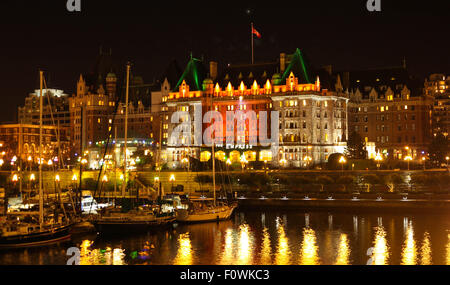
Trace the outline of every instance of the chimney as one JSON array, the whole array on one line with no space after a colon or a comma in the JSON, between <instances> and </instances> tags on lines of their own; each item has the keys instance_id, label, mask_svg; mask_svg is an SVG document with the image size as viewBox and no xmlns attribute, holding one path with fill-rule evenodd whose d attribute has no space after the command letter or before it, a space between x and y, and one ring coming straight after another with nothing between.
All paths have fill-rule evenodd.
<instances>
[{"instance_id":1,"label":"chimney","mask_svg":"<svg viewBox=\"0 0 450 285\"><path fill-rule=\"evenodd\" d=\"M284 53L280 53L280 73L283 73L285 71L286 63L286 54Z\"/></svg>"},{"instance_id":2,"label":"chimney","mask_svg":"<svg viewBox=\"0 0 450 285\"><path fill-rule=\"evenodd\" d=\"M215 81L217 77L217 73L218 63L213 61L210 61L210 76L213 81Z\"/></svg>"}]
</instances>

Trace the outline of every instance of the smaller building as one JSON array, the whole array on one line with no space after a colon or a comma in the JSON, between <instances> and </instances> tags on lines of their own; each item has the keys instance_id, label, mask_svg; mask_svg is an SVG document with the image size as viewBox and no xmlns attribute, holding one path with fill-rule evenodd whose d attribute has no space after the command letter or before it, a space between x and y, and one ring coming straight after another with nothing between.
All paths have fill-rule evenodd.
<instances>
[{"instance_id":1,"label":"smaller building","mask_svg":"<svg viewBox=\"0 0 450 285\"><path fill-rule=\"evenodd\" d=\"M25 124L2 124L0 127L0 142L2 150L2 158L5 162L20 158L24 161L39 163L39 152L40 130L39 125ZM58 156L58 146L60 146L62 158L61 159L66 160L69 156L69 143L68 128L62 127L58 128L53 126L44 125L42 129L42 138L43 158L45 162Z\"/></svg>"}]
</instances>

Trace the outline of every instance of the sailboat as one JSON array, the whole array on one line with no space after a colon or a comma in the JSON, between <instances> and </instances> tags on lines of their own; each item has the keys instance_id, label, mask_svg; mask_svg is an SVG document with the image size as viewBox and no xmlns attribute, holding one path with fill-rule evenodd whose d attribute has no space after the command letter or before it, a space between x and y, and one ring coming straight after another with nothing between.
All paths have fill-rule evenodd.
<instances>
[{"instance_id":1,"label":"sailboat","mask_svg":"<svg viewBox=\"0 0 450 285\"><path fill-rule=\"evenodd\" d=\"M93 224L99 232L108 233L123 233L133 231L145 232L151 227L167 225L175 221L175 213L161 213L161 208L157 209L151 209L144 207L136 207L128 212L124 212L123 209L117 208L107 209L96 218L93 220ZM129 62L127 65L126 97L125 104L124 149L123 148L124 158L124 171L123 175L124 179L122 185L122 197L125 197L125 193L127 172L127 140L128 112L129 82L130 64Z\"/></svg>"},{"instance_id":2,"label":"sailboat","mask_svg":"<svg viewBox=\"0 0 450 285\"><path fill-rule=\"evenodd\" d=\"M215 165L215 137L212 140L212 166L213 188L213 198L206 198L202 197L194 199L192 197L189 201L188 208L178 209L176 210L177 216L177 221L187 223L206 222L226 220L230 218L234 210L238 206L235 204L226 204L222 202L217 205L216 192ZM213 94L211 94L211 111L213 108Z\"/></svg>"},{"instance_id":3,"label":"sailboat","mask_svg":"<svg viewBox=\"0 0 450 285\"><path fill-rule=\"evenodd\" d=\"M69 220L64 220L61 216L56 217L46 216L48 218L44 218L44 200L42 172L42 164L43 160L42 156L43 150L42 127L43 99L42 85L43 81L43 71L40 71L40 124L39 147L39 220L37 220L33 217L27 221L21 221L20 219L8 220L1 225L0 230L0 248L15 248L40 246L71 239L70 228L71 230L71 224ZM5 201L5 207L7 207L7 201Z\"/></svg>"}]
</instances>

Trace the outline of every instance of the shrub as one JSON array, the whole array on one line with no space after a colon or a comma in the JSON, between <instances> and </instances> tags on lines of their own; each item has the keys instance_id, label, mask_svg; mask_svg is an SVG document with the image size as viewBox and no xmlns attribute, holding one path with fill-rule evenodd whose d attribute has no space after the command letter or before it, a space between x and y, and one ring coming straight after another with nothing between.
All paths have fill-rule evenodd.
<instances>
[{"instance_id":1,"label":"shrub","mask_svg":"<svg viewBox=\"0 0 450 285\"><path fill-rule=\"evenodd\" d=\"M331 184L335 181L330 177L325 175L321 175L316 178L316 183L320 185L321 185L321 191L324 191L324 186L330 184Z\"/></svg>"}]
</instances>

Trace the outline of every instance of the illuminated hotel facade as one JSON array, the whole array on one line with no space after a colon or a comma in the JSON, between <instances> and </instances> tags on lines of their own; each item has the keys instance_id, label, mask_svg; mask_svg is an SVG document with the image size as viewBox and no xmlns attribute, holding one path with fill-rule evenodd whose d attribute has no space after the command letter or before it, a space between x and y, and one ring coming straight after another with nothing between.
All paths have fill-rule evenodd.
<instances>
[{"instance_id":1,"label":"illuminated hotel facade","mask_svg":"<svg viewBox=\"0 0 450 285\"><path fill-rule=\"evenodd\" d=\"M332 153L344 153L348 134L347 127L347 112L348 94L335 88L335 80L326 71L313 72L301 51L297 49L292 55L280 54L280 58L276 62L250 65L229 66L218 76L217 63L210 61L208 73L202 61L191 57L182 76L172 90L162 97L162 126L163 148L162 158L169 168L182 167L188 156L204 162L211 160L211 148L203 144L194 144L195 132L203 134L209 124L191 122L191 139L189 147L182 138L174 137L172 132L178 127L179 121L172 123L172 115L178 111L188 112L191 119L194 120L196 110L201 110L201 120L207 112L212 110L220 112L223 118L223 137L216 137L215 154L217 159L234 163L262 162L273 166L290 167L308 167L314 164L324 163ZM236 120L226 120L226 113L240 111L246 114L252 110L256 116L248 118L243 125L245 129L241 133L246 137L238 137ZM253 138L261 136L272 140L272 145L255 144ZM271 138L271 123L278 120L278 138ZM267 113L267 128L261 128L259 122L261 112ZM235 143L229 144L230 133L235 135ZM274 154L273 146L277 139L279 146ZM271 118L272 114L277 114L278 118ZM322 77L326 85L321 84Z\"/></svg>"}]
</instances>

